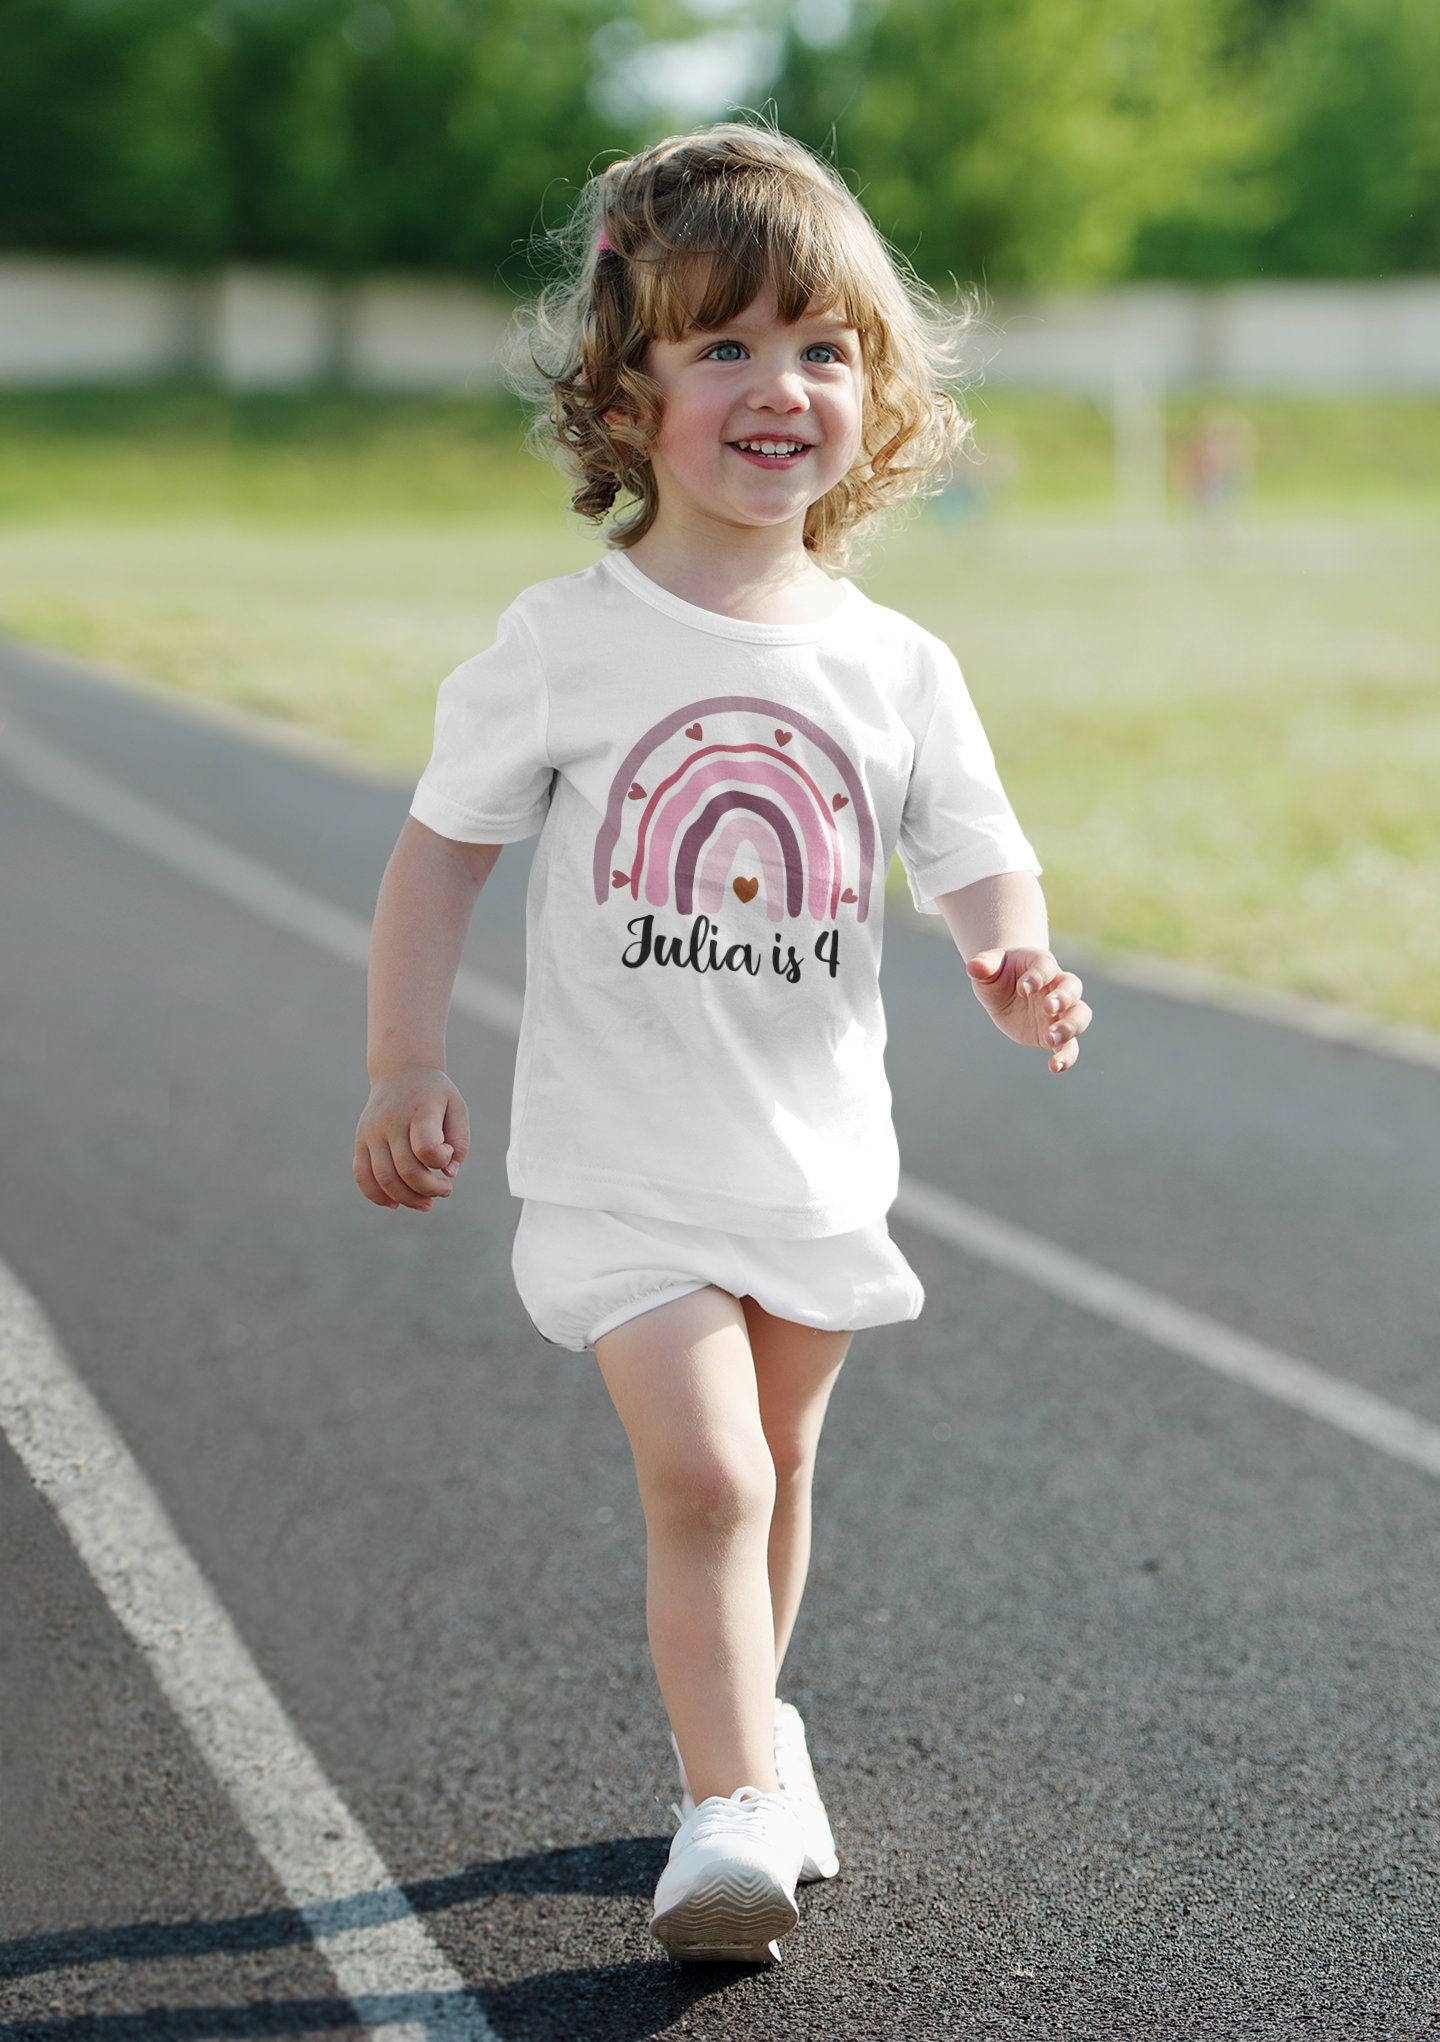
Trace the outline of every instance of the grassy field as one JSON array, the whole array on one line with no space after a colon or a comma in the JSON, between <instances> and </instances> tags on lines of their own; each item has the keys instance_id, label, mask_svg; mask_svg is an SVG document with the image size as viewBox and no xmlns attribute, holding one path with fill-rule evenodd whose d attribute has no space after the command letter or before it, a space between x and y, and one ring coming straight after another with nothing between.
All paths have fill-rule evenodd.
<instances>
[{"instance_id":1,"label":"grassy field","mask_svg":"<svg viewBox=\"0 0 1440 2042\"><path fill-rule=\"evenodd\" d=\"M299 394L233 396L200 388L0 393L0 525L97 517L154 521L193 511L281 525L474 518L500 495L509 509L546 513L564 498L554 474L519 449L522 413L505 395L434 400ZM1417 398L1286 400L1248 397L1241 408L1253 436L1253 514L1264 517L1440 516L1440 402ZM1113 477L1112 427L1104 409L1083 397L978 387L968 394L977 463L970 472L1000 514L1090 519L1109 511ZM1195 392L1173 397L1165 420L1172 456L1216 400Z\"/></svg>"},{"instance_id":2,"label":"grassy field","mask_svg":"<svg viewBox=\"0 0 1440 2042\"><path fill-rule=\"evenodd\" d=\"M1233 522L1214 528L1184 511L1143 530L1115 524L1105 420L1078 401L995 396L976 408L981 450L1000 447L1008 482L982 517L931 504L882 542L855 578L872 598L912 614L954 646L991 735L1011 795L1040 854L1054 931L1111 950L1139 949L1433 1029L1440 1020L1440 687L1440 484L1440 404L1247 406L1254 443L1254 486ZM489 637L496 615L522 585L593 560L602 542L568 514L562 479L518 450L515 413L508 403L233 400L183 393L0 398L0 629L73 651L147 684L240 704L330 735L367 764L409 776L424 766L437 680ZM1178 440L1194 414L1177 405L1170 422Z\"/></svg>"}]
</instances>

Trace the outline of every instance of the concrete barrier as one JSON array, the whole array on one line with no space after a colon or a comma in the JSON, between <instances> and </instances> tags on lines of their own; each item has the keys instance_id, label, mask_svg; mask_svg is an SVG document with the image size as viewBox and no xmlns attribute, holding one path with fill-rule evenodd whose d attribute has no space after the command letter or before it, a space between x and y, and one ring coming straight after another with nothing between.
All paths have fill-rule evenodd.
<instances>
[{"instance_id":1,"label":"concrete barrier","mask_svg":"<svg viewBox=\"0 0 1440 2042\"><path fill-rule=\"evenodd\" d=\"M461 281L381 275L341 281L277 268L236 266L200 276L145 265L18 255L0 258L0 386L163 381L187 374L233 389L290 388L333 382L364 388L435 393L490 389L498 386L497 345L516 300ZM970 336L970 361L988 383L1070 389L1114 404L1117 388L1306 391L1434 391L1440 388L1440 277L1366 282L1276 282L1208 287L1140 284L1090 294L996 295Z\"/></svg>"}]
</instances>

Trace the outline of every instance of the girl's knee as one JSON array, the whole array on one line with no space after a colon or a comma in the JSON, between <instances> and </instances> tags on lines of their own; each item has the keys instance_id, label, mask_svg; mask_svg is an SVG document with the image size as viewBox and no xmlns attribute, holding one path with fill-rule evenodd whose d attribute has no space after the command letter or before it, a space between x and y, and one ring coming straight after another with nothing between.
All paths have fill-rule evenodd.
<instances>
[{"instance_id":1,"label":"girl's knee","mask_svg":"<svg viewBox=\"0 0 1440 2042\"><path fill-rule=\"evenodd\" d=\"M776 1497L776 1469L763 1439L755 1451L708 1441L676 1445L654 1465L639 1471L646 1521L670 1530L690 1530L711 1535L736 1531L756 1521L769 1523Z\"/></svg>"}]
</instances>

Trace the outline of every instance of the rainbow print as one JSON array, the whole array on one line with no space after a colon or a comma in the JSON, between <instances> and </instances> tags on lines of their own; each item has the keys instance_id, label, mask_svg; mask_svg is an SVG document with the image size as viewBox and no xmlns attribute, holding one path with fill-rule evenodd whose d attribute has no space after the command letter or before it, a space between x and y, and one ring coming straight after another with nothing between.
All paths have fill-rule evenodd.
<instances>
[{"instance_id":1,"label":"rainbow print","mask_svg":"<svg viewBox=\"0 0 1440 2042\"><path fill-rule=\"evenodd\" d=\"M807 916L816 921L836 921L845 910L866 921L876 873L878 831L864 783L842 746L813 720L766 698L720 696L692 702L650 727L629 751L613 778L595 848L594 882L597 905L621 893L632 902L692 915L750 903L771 922Z\"/></svg>"}]
</instances>

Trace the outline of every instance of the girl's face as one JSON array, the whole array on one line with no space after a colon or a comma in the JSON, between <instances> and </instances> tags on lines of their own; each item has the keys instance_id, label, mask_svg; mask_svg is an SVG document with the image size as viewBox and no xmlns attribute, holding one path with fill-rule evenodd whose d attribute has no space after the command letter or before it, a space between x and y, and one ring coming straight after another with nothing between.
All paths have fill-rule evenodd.
<instances>
[{"instance_id":1,"label":"girl's face","mask_svg":"<svg viewBox=\"0 0 1440 2042\"><path fill-rule=\"evenodd\" d=\"M789 528L800 545L806 510L846 476L861 455L865 383L859 336L838 314L806 314L793 326L779 322L773 289L769 287L724 328L649 344L643 367L662 388L662 422L650 456L659 494L659 520L677 527ZM743 449L741 442L800 443L800 451L777 455Z\"/></svg>"}]
</instances>

